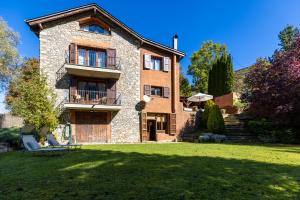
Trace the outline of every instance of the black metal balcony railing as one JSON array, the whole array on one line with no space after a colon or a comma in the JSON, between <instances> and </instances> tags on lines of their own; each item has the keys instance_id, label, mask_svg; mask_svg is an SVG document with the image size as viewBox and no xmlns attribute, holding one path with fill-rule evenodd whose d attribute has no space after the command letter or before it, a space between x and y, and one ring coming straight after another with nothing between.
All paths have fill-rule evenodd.
<instances>
[{"instance_id":1,"label":"black metal balcony railing","mask_svg":"<svg viewBox=\"0 0 300 200\"><path fill-rule=\"evenodd\" d=\"M84 51L79 50L75 51L66 51L65 55L65 59L66 63L89 67L99 68L106 69L121 70L120 58L116 57L110 57L105 54L107 53L96 51Z\"/></svg>"},{"instance_id":2,"label":"black metal balcony railing","mask_svg":"<svg viewBox=\"0 0 300 200\"><path fill-rule=\"evenodd\" d=\"M115 97L109 97L106 92L90 90L75 90L70 96L70 103L90 104L109 105L121 105L121 96L120 94L117 98Z\"/></svg>"}]
</instances>

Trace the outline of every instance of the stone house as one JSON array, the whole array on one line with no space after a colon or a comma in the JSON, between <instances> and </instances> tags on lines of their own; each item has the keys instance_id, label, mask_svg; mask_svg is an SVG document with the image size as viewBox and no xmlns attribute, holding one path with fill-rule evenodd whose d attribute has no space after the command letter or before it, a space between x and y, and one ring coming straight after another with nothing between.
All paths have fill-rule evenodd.
<instances>
[{"instance_id":1,"label":"stone house","mask_svg":"<svg viewBox=\"0 0 300 200\"><path fill-rule=\"evenodd\" d=\"M40 43L40 70L47 78L49 86L55 89L57 96L57 105L61 108L65 120L71 124L72 136L76 143L124 143L150 141L175 141L189 116L189 114L183 112L182 105L179 100L179 61L186 55L177 49L177 35L173 39L173 49L143 37L120 21L96 4L90 4L84 6L32 19L26 21L32 31L38 36Z\"/></svg>"}]
</instances>

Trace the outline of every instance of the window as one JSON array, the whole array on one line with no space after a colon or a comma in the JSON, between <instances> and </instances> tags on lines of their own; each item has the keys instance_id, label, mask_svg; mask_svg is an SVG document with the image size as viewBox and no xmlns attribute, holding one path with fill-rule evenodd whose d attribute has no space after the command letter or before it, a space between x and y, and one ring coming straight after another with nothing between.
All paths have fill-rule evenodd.
<instances>
[{"instance_id":1,"label":"window","mask_svg":"<svg viewBox=\"0 0 300 200\"><path fill-rule=\"evenodd\" d=\"M101 50L95 50L82 48L78 48L78 65L82 65L86 66L97 67L106 68L106 52Z\"/></svg>"},{"instance_id":2,"label":"window","mask_svg":"<svg viewBox=\"0 0 300 200\"><path fill-rule=\"evenodd\" d=\"M161 59L160 58L152 57L151 58L151 64L150 69L155 70L161 70Z\"/></svg>"},{"instance_id":3,"label":"window","mask_svg":"<svg viewBox=\"0 0 300 200\"><path fill-rule=\"evenodd\" d=\"M160 87L155 87L151 86L151 95L160 96L162 96L162 88Z\"/></svg>"},{"instance_id":4,"label":"window","mask_svg":"<svg viewBox=\"0 0 300 200\"><path fill-rule=\"evenodd\" d=\"M89 66L96 66L96 52L93 50L89 50L88 54L89 52L89 60L88 58L89 62Z\"/></svg>"},{"instance_id":5,"label":"window","mask_svg":"<svg viewBox=\"0 0 300 200\"><path fill-rule=\"evenodd\" d=\"M78 49L78 64L81 65L86 65L86 49Z\"/></svg>"},{"instance_id":6,"label":"window","mask_svg":"<svg viewBox=\"0 0 300 200\"><path fill-rule=\"evenodd\" d=\"M157 130L162 130L166 131L167 129L167 115L163 114L157 114L156 119L157 126Z\"/></svg>"},{"instance_id":7,"label":"window","mask_svg":"<svg viewBox=\"0 0 300 200\"><path fill-rule=\"evenodd\" d=\"M100 52L102 51L98 52L98 67L103 68L105 68L106 60L106 53L104 52Z\"/></svg>"},{"instance_id":8,"label":"window","mask_svg":"<svg viewBox=\"0 0 300 200\"><path fill-rule=\"evenodd\" d=\"M109 31L100 26L96 24L91 24L83 26L80 29L84 31L86 31L96 33L107 35L111 34L109 32Z\"/></svg>"}]
</instances>

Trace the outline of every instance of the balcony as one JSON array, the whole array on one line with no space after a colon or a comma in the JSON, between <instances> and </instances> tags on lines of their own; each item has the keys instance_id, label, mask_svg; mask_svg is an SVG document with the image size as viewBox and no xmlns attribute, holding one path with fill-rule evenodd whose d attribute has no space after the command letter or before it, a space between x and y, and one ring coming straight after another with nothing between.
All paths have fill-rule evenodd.
<instances>
[{"instance_id":1,"label":"balcony","mask_svg":"<svg viewBox=\"0 0 300 200\"><path fill-rule=\"evenodd\" d=\"M64 104L64 108L71 109L95 110L117 111L121 109L121 96L120 94L117 98L113 95L110 97L107 92L98 91L90 90L78 90L74 91L71 91L71 93L69 99Z\"/></svg>"},{"instance_id":2,"label":"balcony","mask_svg":"<svg viewBox=\"0 0 300 200\"><path fill-rule=\"evenodd\" d=\"M112 56L108 56L105 52L94 50L79 49L72 51L67 51L65 55L65 60L66 62L64 66L65 69L68 74L78 76L98 78L104 78L119 79L121 72L121 68L120 59L116 57Z\"/></svg>"}]
</instances>

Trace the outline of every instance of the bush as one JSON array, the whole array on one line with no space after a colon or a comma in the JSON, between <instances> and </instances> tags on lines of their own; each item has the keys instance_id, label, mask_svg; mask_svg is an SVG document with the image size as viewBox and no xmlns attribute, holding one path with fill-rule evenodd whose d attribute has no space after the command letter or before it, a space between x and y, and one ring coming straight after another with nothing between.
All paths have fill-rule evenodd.
<instances>
[{"instance_id":1,"label":"bush","mask_svg":"<svg viewBox=\"0 0 300 200\"><path fill-rule=\"evenodd\" d=\"M218 105L213 105L210 110L207 123L207 127L209 131L215 133L219 133L224 132L225 127L224 122L224 120L219 107Z\"/></svg>"},{"instance_id":2,"label":"bush","mask_svg":"<svg viewBox=\"0 0 300 200\"><path fill-rule=\"evenodd\" d=\"M211 109L215 104L212 100L208 100L206 103L204 109L204 113L203 111L201 119L200 121L202 122L200 123L204 130L205 129L207 128L207 123L209 115Z\"/></svg>"},{"instance_id":3,"label":"bush","mask_svg":"<svg viewBox=\"0 0 300 200\"><path fill-rule=\"evenodd\" d=\"M284 143L296 143L297 141L297 136L296 131L292 129L279 124L276 124L272 122L265 119L260 119L262 120L257 120L249 121L247 127L248 131L253 134L254 134L259 137L258 138L264 142L273 143L277 142Z\"/></svg>"},{"instance_id":4,"label":"bush","mask_svg":"<svg viewBox=\"0 0 300 200\"><path fill-rule=\"evenodd\" d=\"M19 128L1 128L0 131L0 142L7 143L12 147L17 149L20 148L21 141L20 140L20 132Z\"/></svg>"},{"instance_id":5,"label":"bush","mask_svg":"<svg viewBox=\"0 0 300 200\"><path fill-rule=\"evenodd\" d=\"M248 129L250 133L257 135L257 136L260 135L270 134L273 129L273 123L264 119L260 119L262 120L253 120L248 122L247 129Z\"/></svg>"}]
</instances>

